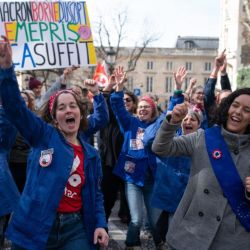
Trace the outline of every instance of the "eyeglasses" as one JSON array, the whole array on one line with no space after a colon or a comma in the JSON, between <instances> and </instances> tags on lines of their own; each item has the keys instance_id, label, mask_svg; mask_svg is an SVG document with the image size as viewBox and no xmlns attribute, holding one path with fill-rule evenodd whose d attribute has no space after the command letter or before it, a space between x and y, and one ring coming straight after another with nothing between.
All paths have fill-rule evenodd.
<instances>
[{"instance_id":1,"label":"eyeglasses","mask_svg":"<svg viewBox=\"0 0 250 250\"><path fill-rule=\"evenodd\" d=\"M194 94L200 95L204 95L204 92L197 92Z\"/></svg>"},{"instance_id":2,"label":"eyeglasses","mask_svg":"<svg viewBox=\"0 0 250 250\"><path fill-rule=\"evenodd\" d=\"M147 105L141 105L137 107L140 109L148 109L152 107L148 105Z\"/></svg>"},{"instance_id":3,"label":"eyeglasses","mask_svg":"<svg viewBox=\"0 0 250 250\"><path fill-rule=\"evenodd\" d=\"M132 102L132 99L130 98L124 98L124 100L123 98L124 102Z\"/></svg>"}]
</instances>

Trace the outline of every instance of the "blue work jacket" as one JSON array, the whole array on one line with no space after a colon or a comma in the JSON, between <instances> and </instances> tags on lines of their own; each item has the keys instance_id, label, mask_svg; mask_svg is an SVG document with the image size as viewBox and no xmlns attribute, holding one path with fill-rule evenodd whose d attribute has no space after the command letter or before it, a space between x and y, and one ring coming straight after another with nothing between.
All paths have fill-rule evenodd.
<instances>
[{"instance_id":1,"label":"blue work jacket","mask_svg":"<svg viewBox=\"0 0 250 250\"><path fill-rule=\"evenodd\" d=\"M67 142L62 134L52 125L48 124L38 117L28 109L20 95L16 78L13 68L4 70L0 70L0 91L3 105L7 117L10 121L19 131L24 138L28 141L32 148L28 158L27 175L26 183L18 205L14 212L7 230L7 237L16 244L28 250L40 250L45 249L48 237L55 219L58 206L63 196L64 190L70 174L74 158L74 153L73 149ZM94 230L99 227L103 228L107 228L103 204L103 198L100 185L102 176L100 157L95 149L84 141L85 136L80 132L77 137L83 147L84 155L84 164L85 184L82 191L83 209L83 220L92 249L97 249L93 244ZM43 154L49 154L51 158L50 164L46 167L42 166L40 159Z\"/></svg>"},{"instance_id":2,"label":"blue work jacket","mask_svg":"<svg viewBox=\"0 0 250 250\"><path fill-rule=\"evenodd\" d=\"M156 170L156 159L155 155L151 153L144 148L143 141L144 132L147 127L153 123L146 123L140 120L136 117L128 112L125 108L123 97L124 96L123 91L112 93L110 97L110 101L112 109L117 119L120 130L124 137L123 146L116 165L112 172L124 180L128 182L133 183L139 186L143 186L145 177L147 171L151 171L154 177Z\"/></svg>"},{"instance_id":3,"label":"blue work jacket","mask_svg":"<svg viewBox=\"0 0 250 250\"><path fill-rule=\"evenodd\" d=\"M157 170L154 185L153 193L151 202L152 206L163 210L171 213L175 212L183 195L186 188L189 177L191 165L191 158L184 156L179 156L177 157L156 157L157 166ZM160 127L163 120L167 116L163 113L156 121L155 123L151 125L145 130L144 139L143 139L145 147L149 150L151 150L151 146L157 132ZM177 137L180 132L182 131L177 131ZM173 107L176 105L174 103Z\"/></svg>"},{"instance_id":4,"label":"blue work jacket","mask_svg":"<svg viewBox=\"0 0 250 250\"><path fill-rule=\"evenodd\" d=\"M0 217L10 213L14 210L18 202L20 195L17 187L10 172L8 162L8 153L15 140L16 134L16 130L5 117L4 111L2 107L0 107Z\"/></svg>"}]
</instances>

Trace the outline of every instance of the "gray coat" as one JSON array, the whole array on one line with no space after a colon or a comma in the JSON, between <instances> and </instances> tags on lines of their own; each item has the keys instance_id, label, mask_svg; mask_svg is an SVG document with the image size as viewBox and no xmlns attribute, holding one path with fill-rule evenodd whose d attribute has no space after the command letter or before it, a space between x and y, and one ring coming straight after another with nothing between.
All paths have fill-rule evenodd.
<instances>
[{"instance_id":1,"label":"gray coat","mask_svg":"<svg viewBox=\"0 0 250 250\"><path fill-rule=\"evenodd\" d=\"M191 156L192 164L189 181L185 192L172 221L167 236L167 241L169 245L175 249L180 250L250 250L250 235L240 223L236 217L223 193L221 188L215 176L207 153L203 129L186 136L174 137L178 125L169 124L165 118L152 146L152 150L160 156L183 155ZM234 134L222 129L222 133L231 153L234 162L241 178L243 182L247 176L250 176L250 135L240 135Z\"/></svg>"}]
</instances>

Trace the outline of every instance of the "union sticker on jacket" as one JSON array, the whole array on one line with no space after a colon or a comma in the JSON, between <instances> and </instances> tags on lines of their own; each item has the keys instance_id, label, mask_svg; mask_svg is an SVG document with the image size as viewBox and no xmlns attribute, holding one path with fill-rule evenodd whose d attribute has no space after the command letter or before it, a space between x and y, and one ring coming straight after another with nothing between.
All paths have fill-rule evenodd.
<instances>
[{"instance_id":1,"label":"union sticker on jacket","mask_svg":"<svg viewBox=\"0 0 250 250\"><path fill-rule=\"evenodd\" d=\"M129 173L134 173L136 164L130 161L126 161L125 164L124 170Z\"/></svg>"},{"instance_id":2,"label":"union sticker on jacket","mask_svg":"<svg viewBox=\"0 0 250 250\"><path fill-rule=\"evenodd\" d=\"M40 166L43 167L47 167L51 164L52 160L52 155L54 151L54 149L52 148L50 149L49 149L41 151L41 155L39 161Z\"/></svg>"},{"instance_id":3,"label":"union sticker on jacket","mask_svg":"<svg viewBox=\"0 0 250 250\"><path fill-rule=\"evenodd\" d=\"M142 140L138 139L130 139L130 149L133 150L139 150L144 148L144 146Z\"/></svg>"},{"instance_id":4,"label":"union sticker on jacket","mask_svg":"<svg viewBox=\"0 0 250 250\"><path fill-rule=\"evenodd\" d=\"M143 139L145 130L142 128L138 127L136 134L136 139L130 139L130 149L133 150L137 150L144 149L143 141L142 141Z\"/></svg>"}]
</instances>

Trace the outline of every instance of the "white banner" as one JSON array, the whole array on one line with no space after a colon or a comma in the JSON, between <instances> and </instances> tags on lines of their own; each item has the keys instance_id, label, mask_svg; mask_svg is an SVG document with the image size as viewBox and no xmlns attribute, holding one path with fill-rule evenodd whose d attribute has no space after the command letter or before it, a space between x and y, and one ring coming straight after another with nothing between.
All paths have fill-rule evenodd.
<instances>
[{"instance_id":1,"label":"white banner","mask_svg":"<svg viewBox=\"0 0 250 250\"><path fill-rule=\"evenodd\" d=\"M68 67L75 65L76 66L96 65L96 57L87 9L85 1L49 1L43 2L37 1L15 2L7 2L0 2L0 35L6 35L11 43L13 51L13 61L16 70L32 70Z\"/></svg>"}]
</instances>

